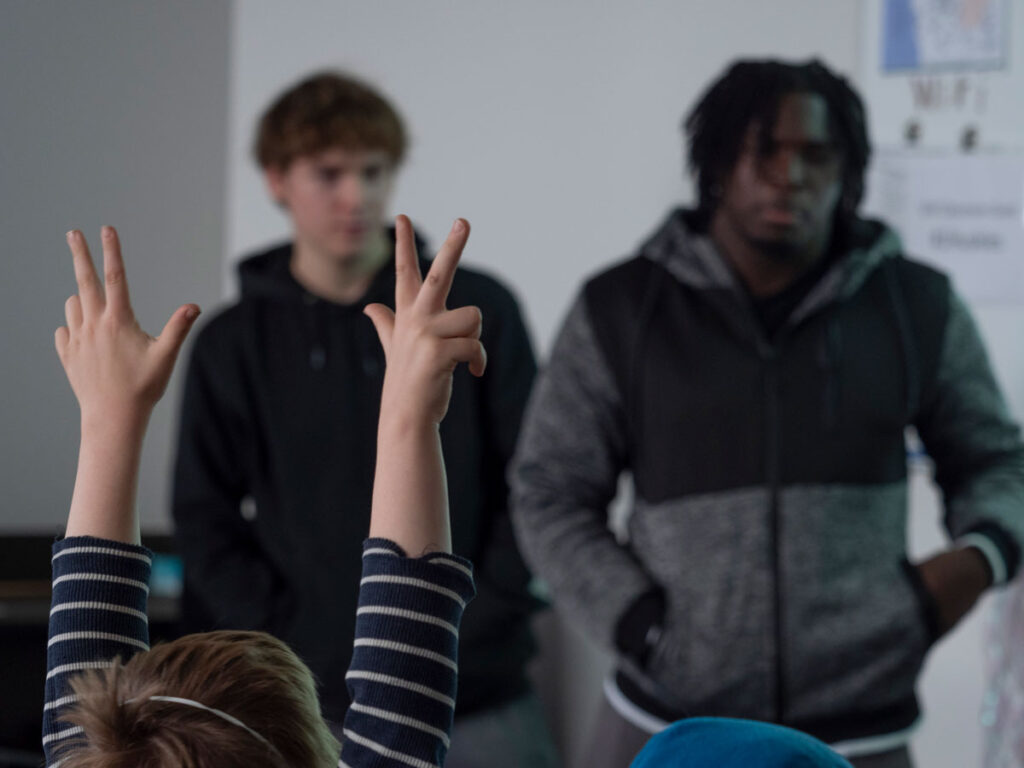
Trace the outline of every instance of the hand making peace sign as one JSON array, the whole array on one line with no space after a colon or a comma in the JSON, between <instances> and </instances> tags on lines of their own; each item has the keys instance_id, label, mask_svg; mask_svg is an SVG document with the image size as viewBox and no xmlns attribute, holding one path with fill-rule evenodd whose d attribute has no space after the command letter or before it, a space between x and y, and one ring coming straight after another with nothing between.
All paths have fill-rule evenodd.
<instances>
[{"instance_id":1,"label":"hand making peace sign","mask_svg":"<svg viewBox=\"0 0 1024 768\"><path fill-rule=\"evenodd\" d=\"M452 373L459 362L467 362L473 375L482 376L486 365L486 354L480 339L482 319L478 308L470 306L447 310L446 302L458 262L469 235L469 223L462 219L456 220L425 278L421 277L411 223L406 216L396 218L396 268L395 312L382 304L370 304L364 310L373 322L384 348L386 363L380 418L400 421L409 425L438 425L446 414L451 393Z\"/></svg>"}]
</instances>

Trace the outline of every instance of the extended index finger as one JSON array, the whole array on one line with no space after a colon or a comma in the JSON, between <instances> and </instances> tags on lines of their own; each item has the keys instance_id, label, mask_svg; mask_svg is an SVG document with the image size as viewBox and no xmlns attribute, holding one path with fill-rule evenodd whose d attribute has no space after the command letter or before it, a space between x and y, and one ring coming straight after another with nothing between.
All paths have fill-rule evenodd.
<instances>
[{"instance_id":1,"label":"extended index finger","mask_svg":"<svg viewBox=\"0 0 1024 768\"><path fill-rule=\"evenodd\" d=\"M105 226L101 232L101 237L104 256L104 277L107 303L112 310L127 314L131 313L129 293L118 234L113 227Z\"/></svg>"},{"instance_id":2,"label":"extended index finger","mask_svg":"<svg viewBox=\"0 0 1024 768\"><path fill-rule=\"evenodd\" d=\"M396 217L395 236L395 269L396 273L395 304L397 311L409 306L416 300L422 281L418 260L413 230L410 220L405 215L400 215Z\"/></svg>"},{"instance_id":3,"label":"extended index finger","mask_svg":"<svg viewBox=\"0 0 1024 768\"><path fill-rule=\"evenodd\" d=\"M103 294L84 235L79 230L72 230L67 233L67 241L73 257L73 264L84 316L87 318L103 310L104 304Z\"/></svg>"},{"instance_id":4,"label":"extended index finger","mask_svg":"<svg viewBox=\"0 0 1024 768\"><path fill-rule=\"evenodd\" d=\"M419 299L429 311L443 310L462 251L468 239L470 229L468 221L460 218L455 221L445 241L434 260L424 282Z\"/></svg>"}]
</instances>

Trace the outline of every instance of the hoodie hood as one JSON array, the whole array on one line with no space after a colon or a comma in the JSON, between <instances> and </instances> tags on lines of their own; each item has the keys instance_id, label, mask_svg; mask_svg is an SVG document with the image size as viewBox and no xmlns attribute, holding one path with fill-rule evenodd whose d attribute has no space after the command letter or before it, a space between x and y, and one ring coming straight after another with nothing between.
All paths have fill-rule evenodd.
<instances>
[{"instance_id":1,"label":"hoodie hood","mask_svg":"<svg viewBox=\"0 0 1024 768\"><path fill-rule=\"evenodd\" d=\"M295 279L289 268L294 244L290 241L272 247L242 260L237 267L239 279L240 292L243 299L260 298L276 298L284 300L316 300L331 303L327 300L314 296ZM388 259L384 262L371 284L364 298L373 297L372 300L385 300L389 303L393 296L381 296L381 290L393 282L394 227L387 227L387 239L390 250ZM415 244L422 263L428 242L415 231ZM355 303L361 306L365 302L361 300Z\"/></svg>"},{"instance_id":2,"label":"hoodie hood","mask_svg":"<svg viewBox=\"0 0 1024 768\"><path fill-rule=\"evenodd\" d=\"M695 212L680 208L672 211L662 225L640 248L640 255L661 264L680 282L697 289L713 289L742 290L736 277L708 235L697 230ZM833 299L846 297L854 293L881 263L902 253L902 245L897 234L880 221L859 218L854 225L853 247L829 269L808 296L800 312L804 314Z\"/></svg>"},{"instance_id":3,"label":"hoodie hood","mask_svg":"<svg viewBox=\"0 0 1024 768\"><path fill-rule=\"evenodd\" d=\"M360 315L364 306L369 303L378 302L393 306L394 294L394 227L388 227L387 234L390 250L387 260L381 265L364 294L356 301L349 304L338 303L312 293L296 280L289 267L293 252L293 242L287 242L246 258L239 263L238 270L242 302L260 300L301 305L301 316L304 329L302 339L308 350L307 355L309 368L315 372L324 370L332 353L331 328L340 318ZM375 332L357 335L358 355L367 374L376 375L381 366ZM420 256L421 271L429 264L421 257L427 249L427 243L418 233L414 233L417 252ZM367 329L372 326L367 318Z\"/></svg>"}]
</instances>

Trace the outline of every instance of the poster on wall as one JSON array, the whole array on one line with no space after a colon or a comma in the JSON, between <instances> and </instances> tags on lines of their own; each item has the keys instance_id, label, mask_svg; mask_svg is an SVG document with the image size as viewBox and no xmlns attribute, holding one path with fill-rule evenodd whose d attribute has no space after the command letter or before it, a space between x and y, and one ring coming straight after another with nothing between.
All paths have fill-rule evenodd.
<instances>
[{"instance_id":1,"label":"poster on wall","mask_svg":"<svg viewBox=\"0 0 1024 768\"><path fill-rule=\"evenodd\" d=\"M971 305L994 304L1024 305L1024 153L974 155L901 151L877 152L868 175L868 190L863 208L864 214L881 219L898 231L908 256L934 265L950 274L958 291Z\"/></svg>"},{"instance_id":2,"label":"poster on wall","mask_svg":"<svg viewBox=\"0 0 1024 768\"><path fill-rule=\"evenodd\" d=\"M858 84L867 104L871 136L876 146L912 146L946 150L969 146L1001 151L1024 149L1024 100L1021 96L1024 74L1024 3L1019 0L862 0L862 48Z\"/></svg>"},{"instance_id":3,"label":"poster on wall","mask_svg":"<svg viewBox=\"0 0 1024 768\"><path fill-rule=\"evenodd\" d=\"M1003 70L1007 64L1009 43L1008 0L884 0L882 67L884 72L991 70Z\"/></svg>"}]
</instances>

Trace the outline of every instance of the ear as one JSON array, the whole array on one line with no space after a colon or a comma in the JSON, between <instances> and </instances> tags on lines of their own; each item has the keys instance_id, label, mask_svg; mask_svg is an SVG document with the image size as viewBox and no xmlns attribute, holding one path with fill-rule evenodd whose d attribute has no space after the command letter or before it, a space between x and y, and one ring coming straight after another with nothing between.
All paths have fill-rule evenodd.
<instances>
[{"instance_id":1,"label":"ear","mask_svg":"<svg viewBox=\"0 0 1024 768\"><path fill-rule=\"evenodd\" d=\"M287 170L278 166L268 166L263 169L264 179L270 196L280 207L287 208L286 180Z\"/></svg>"}]
</instances>

